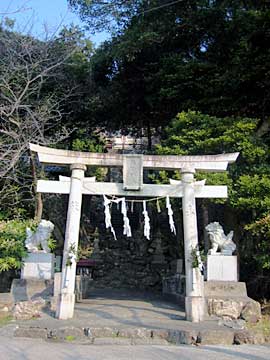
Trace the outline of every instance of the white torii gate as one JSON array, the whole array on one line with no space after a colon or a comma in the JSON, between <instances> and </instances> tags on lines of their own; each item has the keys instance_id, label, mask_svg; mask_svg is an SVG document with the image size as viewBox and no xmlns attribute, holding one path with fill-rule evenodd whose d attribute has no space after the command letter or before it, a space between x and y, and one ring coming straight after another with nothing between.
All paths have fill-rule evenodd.
<instances>
[{"instance_id":1,"label":"white torii gate","mask_svg":"<svg viewBox=\"0 0 270 360\"><path fill-rule=\"evenodd\" d=\"M61 176L59 181L38 180L37 191L43 193L52 193L69 194L69 200L65 236L62 269L61 289L57 306L56 317L60 319L68 319L73 317L75 298L76 253L78 245L82 195L108 195L146 197L161 197L166 196L182 198L185 258L186 288L185 308L186 312L186 320L197 322L204 320L204 304L203 281L202 276L198 268L192 268L192 252L198 245L197 220L195 198L227 198L227 186L205 186L203 181L196 182L194 178L195 171L219 172L227 169L228 164L236 161L239 153L197 156L163 156L130 154L126 155L106 153L105 154L71 151L56 149L30 144L30 150L37 153L40 162L62 166L69 165L71 170L71 178ZM84 174L87 165L91 166L112 167L123 167L123 183L95 182L95 178L85 178ZM161 185L143 184L143 169L180 170L182 177L182 181L172 181L170 185Z\"/></svg>"}]
</instances>

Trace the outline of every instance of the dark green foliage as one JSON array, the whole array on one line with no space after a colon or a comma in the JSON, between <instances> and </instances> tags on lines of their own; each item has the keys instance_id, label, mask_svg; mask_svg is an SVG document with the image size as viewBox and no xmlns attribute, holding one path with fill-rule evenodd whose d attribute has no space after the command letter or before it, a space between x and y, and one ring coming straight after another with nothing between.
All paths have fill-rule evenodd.
<instances>
[{"instance_id":1,"label":"dark green foliage","mask_svg":"<svg viewBox=\"0 0 270 360\"><path fill-rule=\"evenodd\" d=\"M99 29L101 25L109 21L114 28L114 35L111 40L103 44L97 51L92 60L92 71L94 92L90 99L92 105L91 114L101 124L112 127L157 127L166 124L181 110L196 109L208 114L219 116L236 115L260 118L260 126L264 124L262 132L267 132L269 127L268 120L270 113L269 101L270 45L269 27L270 23L270 11L267 1L217 1L195 0L168 2L159 0L143 1L120 1L111 0L105 3L97 1L71 0L70 3L92 30Z\"/></svg>"},{"instance_id":2,"label":"dark green foliage","mask_svg":"<svg viewBox=\"0 0 270 360\"><path fill-rule=\"evenodd\" d=\"M246 226L246 229L251 232L257 241L257 247L255 257L258 263L258 268L270 270L270 246L269 242L270 236L270 215L268 215L262 218L263 219L258 220L252 224Z\"/></svg>"},{"instance_id":3,"label":"dark green foliage","mask_svg":"<svg viewBox=\"0 0 270 360\"><path fill-rule=\"evenodd\" d=\"M34 221L9 220L11 221L1 221L0 224L0 273L8 270L21 268L22 264L22 258L28 255L24 244L26 237L26 227L30 227L34 225Z\"/></svg>"},{"instance_id":4,"label":"dark green foliage","mask_svg":"<svg viewBox=\"0 0 270 360\"><path fill-rule=\"evenodd\" d=\"M250 210L256 207L256 202L250 200L250 195L249 187L252 187L255 196L261 204L261 193L267 189L266 185L270 178L266 171L269 158L269 153L268 146L256 135L256 131L258 120L249 118L231 117L219 118L192 111L179 113L176 117L166 129L166 140L156 147L157 154L175 154L180 155L213 154L233 152L240 152L240 156L236 164L230 166L230 173L221 173L207 174L207 180L209 184L226 184L230 185L230 205L240 209L244 201L250 201ZM206 174L197 174L198 179L205 178ZM254 183L257 184L255 188Z\"/></svg>"},{"instance_id":5,"label":"dark green foliage","mask_svg":"<svg viewBox=\"0 0 270 360\"><path fill-rule=\"evenodd\" d=\"M227 221L226 228L235 230L235 239L240 257L242 278L248 281L257 276L263 281L269 276L270 262L269 254L270 250L269 216L270 208L270 183L269 160L269 147L267 143L257 136L256 131L258 123L257 119L234 117L219 118L192 111L179 113L166 129L162 143L156 147L157 154L177 154L181 155L210 154L216 154L226 152L240 152L237 162L229 166L229 171L224 173L200 173L196 175L198 179L206 179L208 184L226 184L229 188L229 197L223 206L226 212L225 217ZM264 290L255 296L269 296ZM161 173L161 179L166 181L166 173ZM209 221L216 221L221 220L213 216ZM210 201L204 201L211 210ZM222 202L215 200L215 204Z\"/></svg>"}]
</instances>

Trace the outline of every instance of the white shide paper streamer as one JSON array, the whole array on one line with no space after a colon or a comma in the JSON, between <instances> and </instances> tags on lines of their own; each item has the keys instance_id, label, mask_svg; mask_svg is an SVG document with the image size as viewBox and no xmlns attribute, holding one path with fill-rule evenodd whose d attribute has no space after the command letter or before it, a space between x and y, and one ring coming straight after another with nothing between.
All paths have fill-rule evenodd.
<instances>
[{"instance_id":1,"label":"white shide paper streamer","mask_svg":"<svg viewBox=\"0 0 270 360\"><path fill-rule=\"evenodd\" d=\"M104 201L104 205L105 223L106 229L110 228L111 231L113 235L115 240L117 240L115 232L111 222L111 215L109 206L111 202L104 194L103 196Z\"/></svg>"},{"instance_id":2,"label":"white shide paper streamer","mask_svg":"<svg viewBox=\"0 0 270 360\"><path fill-rule=\"evenodd\" d=\"M111 222L111 215L109 205L112 203L116 203L118 206L121 202L121 212L123 216L123 234L127 236L127 237L131 237L132 235L130 224L129 220L127 216L127 206L125 198L112 199L108 199L104 194L103 196L104 200L104 204L105 210L104 208L105 218L105 222L106 228L110 228L115 240L117 240L115 232Z\"/></svg>"},{"instance_id":3,"label":"white shide paper streamer","mask_svg":"<svg viewBox=\"0 0 270 360\"><path fill-rule=\"evenodd\" d=\"M143 207L144 223L144 235L149 241L150 239L150 218L149 218L146 206L146 202L144 199L143 203Z\"/></svg>"},{"instance_id":4,"label":"white shide paper streamer","mask_svg":"<svg viewBox=\"0 0 270 360\"><path fill-rule=\"evenodd\" d=\"M122 198L121 201L121 212L123 216L123 224L124 222L123 229L123 234L127 236L127 237L131 237L132 235L130 224L129 220L127 216L127 208L125 198Z\"/></svg>"},{"instance_id":5,"label":"white shide paper streamer","mask_svg":"<svg viewBox=\"0 0 270 360\"><path fill-rule=\"evenodd\" d=\"M175 234L173 235L176 235L176 230L173 217L173 211L170 203L170 199L169 196L166 196L166 207L168 211L168 213L170 228L171 232Z\"/></svg>"}]
</instances>

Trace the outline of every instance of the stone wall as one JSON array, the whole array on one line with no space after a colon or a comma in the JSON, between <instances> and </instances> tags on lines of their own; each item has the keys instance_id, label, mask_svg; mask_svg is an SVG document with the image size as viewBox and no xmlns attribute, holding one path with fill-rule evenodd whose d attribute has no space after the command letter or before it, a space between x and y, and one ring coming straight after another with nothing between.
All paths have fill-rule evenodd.
<instances>
[{"instance_id":1,"label":"stone wall","mask_svg":"<svg viewBox=\"0 0 270 360\"><path fill-rule=\"evenodd\" d=\"M99 196L83 196L82 211L80 230L80 240L79 244L83 249L93 246L94 239L93 235L98 228L99 238L100 260L93 271L93 286L100 287L133 288L162 291L162 277L171 273L170 264L172 260L183 257L183 242L181 214L181 200L176 200L173 204L174 215L177 228L177 236L171 235L165 202L160 203L162 212L157 214L156 203L147 204L148 211L151 221L151 241L147 240L143 234L143 225L142 204L134 203L133 213L129 206L128 215L133 233L131 239L122 235L123 223L120 209L113 205L112 212L112 222L117 235L117 241L114 240L110 231L105 229L103 198ZM57 241L56 255L62 255L63 241L65 229L65 221L68 196L53 196L49 194L44 194L44 211L45 217L51 220L55 225L54 235ZM110 173L111 180L115 180L117 173L113 168Z\"/></svg>"},{"instance_id":2,"label":"stone wall","mask_svg":"<svg viewBox=\"0 0 270 360\"><path fill-rule=\"evenodd\" d=\"M166 212L156 215L153 209L149 208L149 215L151 219L151 241L147 240L143 235L143 221L141 213L141 204L136 204L133 212L129 211L129 217L133 233L131 239L122 235L122 230L123 226L121 213L115 206L112 210L112 222L118 239L115 241L109 231L105 229L103 213L96 214L96 219L100 219L97 225L99 232L99 251L97 264L93 271L93 286L98 287L129 288L134 288L144 290L161 291L162 287L162 278L172 272L171 265L172 260L179 258L181 251L180 240L180 234L176 237L170 234L167 216Z\"/></svg>"}]
</instances>

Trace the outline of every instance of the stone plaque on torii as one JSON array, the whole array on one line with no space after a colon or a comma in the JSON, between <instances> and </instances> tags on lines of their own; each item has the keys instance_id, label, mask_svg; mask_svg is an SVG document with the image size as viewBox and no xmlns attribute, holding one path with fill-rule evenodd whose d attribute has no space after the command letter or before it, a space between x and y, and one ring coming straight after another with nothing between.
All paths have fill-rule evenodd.
<instances>
[{"instance_id":1,"label":"stone plaque on torii","mask_svg":"<svg viewBox=\"0 0 270 360\"><path fill-rule=\"evenodd\" d=\"M168 156L131 154L89 153L56 149L30 144L30 150L37 153L40 162L60 166L69 165L71 170L71 178L60 176L59 181L38 180L37 192L50 193L69 194L69 200L65 236L62 271L61 290L58 302L56 316L60 319L68 319L73 317L75 298L74 291L75 287L76 261L75 255L78 245L82 195L106 195L146 197L161 197L165 196L182 198L185 257L186 287L186 294L185 307L187 320L196 322L204 320L204 313L203 280L199 268L192 268L192 251L198 247L197 220L195 198L227 198L227 186L210 186L204 185L204 181L195 181L194 176L196 170L211 172L226 171L228 164L236 161L238 153L196 156ZM96 182L94 178L84 178L86 166L115 167L123 167L123 183ZM181 181L171 181L171 185L163 185L143 184L143 169L170 170L179 170L181 174Z\"/></svg>"}]
</instances>

